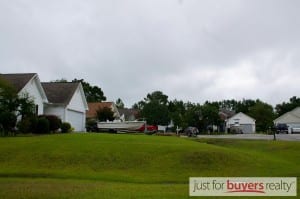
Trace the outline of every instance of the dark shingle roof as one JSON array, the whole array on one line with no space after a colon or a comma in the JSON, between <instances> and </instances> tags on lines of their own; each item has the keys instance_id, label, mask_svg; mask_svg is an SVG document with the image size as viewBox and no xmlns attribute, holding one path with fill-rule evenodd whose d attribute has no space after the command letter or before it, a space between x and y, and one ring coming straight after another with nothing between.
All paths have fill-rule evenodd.
<instances>
[{"instance_id":1,"label":"dark shingle roof","mask_svg":"<svg viewBox=\"0 0 300 199\"><path fill-rule=\"evenodd\" d=\"M68 83L62 82L51 82L47 83L43 82L42 84L42 88L43 87L49 102L51 103L60 104L65 104L65 105L69 103L75 92L78 87L79 83L77 82L66 82Z\"/></svg>"},{"instance_id":2,"label":"dark shingle roof","mask_svg":"<svg viewBox=\"0 0 300 199\"><path fill-rule=\"evenodd\" d=\"M20 73L16 74L0 74L0 78L1 77L6 80L14 86L17 92L21 91L30 80L36 75L38 75L35 73Z\"/></svg>"}]
</instances>

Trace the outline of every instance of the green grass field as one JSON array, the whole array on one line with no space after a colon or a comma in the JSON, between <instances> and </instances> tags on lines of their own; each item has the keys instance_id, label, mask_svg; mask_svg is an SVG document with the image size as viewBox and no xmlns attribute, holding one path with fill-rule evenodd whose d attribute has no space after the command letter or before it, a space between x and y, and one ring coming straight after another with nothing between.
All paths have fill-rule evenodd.
<instances>
[{"instance_id":1,"label":"green grass field","mask_svg":"<svg viewBox=\"0 0 300 199\"><path fill-rule=\"evenodd\" d=\"M51 135L27 137L18 137L0 138L0 198L105 198L188 198L188 183L189 177L233 177L237 176L270 177L300 177L300 142L233 140L201 139L201 140L173 137L138 135L108 134L91 134L77 134Z\"/></svg>"}]
</instances>

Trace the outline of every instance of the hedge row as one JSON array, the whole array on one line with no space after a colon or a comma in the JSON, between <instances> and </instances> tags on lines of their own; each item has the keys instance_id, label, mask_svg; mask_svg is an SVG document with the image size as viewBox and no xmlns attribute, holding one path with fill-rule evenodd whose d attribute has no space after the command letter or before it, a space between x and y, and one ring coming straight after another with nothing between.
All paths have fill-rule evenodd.
<instances>
[{"instance_id":1,"label":"hedge row","mask_svg":"<svg viewBox=\"0 0 300 199\"><path fill-rule=\"evenodd\" d=\"M61 121L61 119L54 115L41 115L37 117L35 117L35 116L23 118L17 125L18 132L26 134L27 133L45 134L59 132L66 133L71 132L71 127L70 123L64 122Z\"/></svg>"}]
</instances>

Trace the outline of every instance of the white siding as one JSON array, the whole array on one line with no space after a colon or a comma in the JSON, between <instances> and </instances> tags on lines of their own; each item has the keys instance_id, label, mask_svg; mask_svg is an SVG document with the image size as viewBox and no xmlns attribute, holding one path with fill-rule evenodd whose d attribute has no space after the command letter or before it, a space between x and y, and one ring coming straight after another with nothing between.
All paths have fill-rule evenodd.
<instances>
[{"instance_id":1,"label":"white siding","mask_svg":"<svg viewBox=\"0 0 300 199\"><path fill-rule=\"evenodd\" d=\"M55 115L59 117L62 121L65 121L65 108L63 106L47 105L46 105L44 110L45 114L50 115Z\"/></svg>"},{"instance_id":2,"label":"white siding","mask_svg":"<svg viewBox=\"0 0 300 199\"><path fill-rule=\"evenodd\" d=\"M19 96L25 95L28 94L30 98L32 98L33 99L35 104L38 105L38 114L44 114L44 102L46 101L42 96L41 91L38 86L39 82L37 78L38 77L35 77L27 83L23 89L19 92Z\"/></svg>"},{"instance_id":3,"label":"white siding","mask_svg":"<svg viewBox=\"0 0 300 199\"><path fill-rule=\"evenodd\" d=\"M275 125L280 124L286 124L288 127L288 132L291 133L291 129L294 127L300 127L300 107L297 107L291 111L284 114L278 118L274 120L274 123Z\"/></svg>"},{"instance_id":4,"label":"white siding","mask_svg":"<svg viewBox=\"0 0 300 199\"><path fill-rule=\"evenodd\" d=\"M274 120L274 123L275 125L280 123L291 124L300 124L300 107L298 107L291 111L284 114L278 118Z\"/></svg>"},{"instance_id":5,"label":"white siding","mask_svg":"<svg viewBox=\"0 0 300 199\"><path fill-rule=\"evenodd\" d=\"M78 87L75 92L66 110L66 115L65 120L71 124L71 125L75 130L76 131L85 131L86 115L86 110L85 97L83 93L81 92L80 87Z\"/></svg>"},{"instance_id":6,"label":"white siding","mask_svg":"<svg viewBox=\"0 0 300 199\"><path fill-rule=\"evenodd\" d=\"M79 87L78 87L75 92L67 108L73 110L81 112L85 112L86 111L84 103L82 97Z\"/></svg>"},{"instance_id":7,"label":"white siding","mask_svg":"<svg viewBox=\"0 0 300 199\"><path fill-rule=\"evenodd\" d=\"M78 132L81 131L85 131L85 114L83 112L79 112L71 110L67 110L66 115L67 113L67 118L66 118L67 120L71 125L74 129L74 130Z\"/></svg>"},{"instance_id":8,"label":"white siding","mask_svg":"<svg viewBox=\"0 0 300 199\"><path fill-rule=\"evenodd\" d=\"M56 115L61 118L63 122L67 122L71 124L75 131L85 131L86 108L87 106L85 102L85 97L83 92L82 94L82 91L79 86L74 93L68 105L52 104L47 104L45 107L45 114L54 115Z\"/></svg>"},{"instance_id":9,"label":"white siding","mask_svg":"<svg viewBox=\"0 0 300 199\"><path fill-rule=\"evenodd\" d=\"M231 128L229 127L236 125L234 126L239 126L244 127L242 128L248 132L244 132L246 133L255 133L256 130L255 121L254 119L250 117L243 113L239 113L230 118L226 121L226 128ZM252 129L251 131L248 129Z\"/></svg>"},{"instance_id":10,"label":"white siding","mask_svg":"<svg viewBox=\"0 0 300 199\"><path fill-rule=\"evenodd\" d=\"M287 113L285 114L279 118L274 121L275 125L281 123L281 124L283 123L287 124L288 123L300 123L300 118L297 117L290 113Z\"/></svg>"},{"instance_id":11,"label":"white siding","mask_svg":"<svg viewBox=\"0 0 300 199\"><path fill-rule=\"evenodd\" d=\"M254 119L250 117L245 114L241 113L239 113L233 116L234 117L229 118L227 122L230 126L230 124L236 124L234 123L239 122L239 124L255 124L255 120Z\"/></svg>"},{"instance_id":12,"label":"white siding","mask_svg":"<svg viewBox=\"0 0 300 199\"><path fill-rule=\"evenodd\" d=\"M63 122L67 122L71 124L75 131L85 131L85 112L81 112L69 109L67 109L63 106L55 105L49 105L45 106L45 114L50 115L55 115L59 117L62 121Z\"/></svg>"}]
</instances>

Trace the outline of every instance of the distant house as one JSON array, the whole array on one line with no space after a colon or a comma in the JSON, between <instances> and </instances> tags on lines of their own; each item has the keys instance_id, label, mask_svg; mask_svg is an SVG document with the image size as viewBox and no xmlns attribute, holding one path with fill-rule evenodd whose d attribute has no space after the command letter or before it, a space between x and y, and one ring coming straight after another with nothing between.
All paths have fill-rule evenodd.
<instances>
[{"instance_id":1,"label":"distant house","mask_svg":"<svg viewBox=\"0 0 300 199\"><path fill-rule=\"evenodd\" d=\"M235 115L235 111L230 110L222 108L219 111L219 116L222 122L219 126L219 131L221 132L225 132L226 130L226 121L231 117Z\"/></svg>"},{"instance_id":2,"label":"distant house","mask_svg":"<svg viewBox=\"0 0 300 199\"><path fill-rule=\"evenodd\" d=\"M138 110L136 109L122 108L118 108L119 113L121 118L124 118L126 122L127 121L133 121L138 119L139 118L139 114L140 114Z\"/></svg>"},{"instance_id":3,"label":"distant house","mask_svg":"<svg viewBox=\"0 0 300 199\"><path fill-rule=\"evenodd\" d=\"M222 108L219 110L219 115L221 120L224 121L225 121L236 114L235 111L230 110Z\"/></svg>"},{"instance_id":4,"label":"distant house","mask_svg":"<svg viewBox=\"0 0 300 199\"><path fill-rule=\"evenodd\" d=\"M300 126L300 107L298 107L294 109L293 110L282 115L273 121L275 125L281 124L285 124L289 127L288 128L289 133L291 133L291 129L295 127L299 128Z\"/></svg>"},{"instance_id":5,"label":"distant house","mask_svg":"<svg viewBox=\"0 0 300 199\"><path fill-rule=\"evenodd\" d=\"M42 86L44 89L49 102L45 104L44 114L55 115L61 118L63 122L69 122L73 128L77 131L85 131L86 116L86 112L88 109L88 107L83 89L81 83L77 82L70 82L66 83L58 82L52 82L48 83L42 83Z\"/></svg>"},{"instance_id":6,"label":"distant house","mask_svg":"<svg viewBox=\"0 0 300 199\"><path fill-rule=\"evenodd\" d=\"M120 114L116 105L114 102L91 102L93 103L88 103L88 111L86 113L86 118L89 119L96 119L97 117L97 112L98 110L103 108L106 107L110 108L114 114L114 118L118 119L120 118Z\"/></svg>"},{"instance_id":7,"label":"distant house","mask_svg":"<svg viewBox=\"0 0 300 199\"><path fill-rule=\"evenodd\" d=\"M241 130L242 133L255 133L256 130L255 119L241 112L234 115L228 119L226 121L226 128L227 132L231 130L229 129L235 128Z\"/></svg>"},{"instance_id":8,"label":"distant house","mask_svg":"<svg viewBox=\"0 0 300 199\"><path fill-rule=\"evenodd\" d=\"M35 110L36 114L44 114L44 104L48 102L48 100L43 88L42 87L40 80L37 74L35 73L18 73L14 74L0 74L0 77L4 79L14 86L19 96L27 95L34 101L35 105Z\"/></svg>"}]
</instances>

